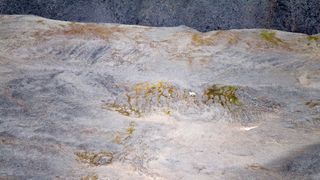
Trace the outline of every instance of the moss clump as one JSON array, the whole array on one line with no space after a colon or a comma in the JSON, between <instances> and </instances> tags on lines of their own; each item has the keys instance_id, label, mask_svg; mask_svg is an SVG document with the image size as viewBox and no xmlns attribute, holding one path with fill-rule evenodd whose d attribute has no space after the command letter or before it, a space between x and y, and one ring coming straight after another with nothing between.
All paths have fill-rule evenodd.
<instances>
[{"instance_id":1,"label":"moss clump","mask_svg":"<svg viewBox=\"0 0 320 180\"><path fill-rule=\"evenodd\" d=\"M173 97L176 90L176 88L170 84L166 82L162 81L159 81L159 82L151 84L147 82L145 83L140 83L135 85L134 87L135 93L134 98L139 97L137 96L142 96L144 97L146 101L151 100L151 98L157 97L156 98L158 103L160 103L161 98L168 98Z\"/></svg>"},{"instance_id":2,"label":"moss clump","mask_svg":"<svg viewBox=\"0 0 320 180\"><path fill-rule=\"evenodd\" d=\"M127 129L127 132L129 136L131 136L135 130L135 123L133 122L132 121Z\"/></svg>"},{"instance_id":3,"label":"moss clump","mask_svg":"<svg viewBox=\"0 0 320 180\"><path fill-rule=\"evenodd\" d=\"M206 97L205 103L207 103L211 101L214 103L218 103L224 107L227 107L229 110L231 105L239 105L241 104L236 94L236 92L238 89L238 87L234 86L227 86L217 85L213 85L205 90L204 92L204 96Z\"/></svg>"},{"instance_id":4,"label":"moss clump","mask_svg":"<svg viewBox=\"0 0 320 180\"><path fill-rule=\"evenodd\" d=\"M75 154L80 162L85 163L96 166L100 165L104 165L109 164L111 163L113 158L113 154L110 152L101 152L97 153L91 152L76 152Z\"/></svg>"},{"instance_id":5,"label":"moss clump","mask_svg":"<svg viewBox=\"0 0 320 180\"><path fill-rule=\"evenodd\" d=\"M260 34L261 38L264 40L276 45L284 44L284 43L281 39L276 36L276 32L266 31L262 31Z\"/></svg>"},{"instance_id":6,"label":"moss clump","mask_svg":"<svg viewBox=\"0 0 320 180\"><path fill-rule=\"evenodd\" d=\"M163 112L165 113L165 114L169 116L171 115L171 111L169 110L167 110Z\"/></svg>"},{"instance_id":7,"label":"moss clump","mask_svg":"<svg viewBox=\"0 0 320 180\"><path fill-rule=\"evenodd\" d=\"M152 84L147 82L145 83L141 83L134 85L133 90L134 88L134 92L131 98L135 101L135 106L140 107L139 111L144 112L149 109L153 106L161 107L162 106L167 106L168 109L172 100L176 95L177 89L172 85L168 83L163 81L160 81Z\"/></svg>"},{"instance_id":8,"label":"moss clump","mask_svg":"<svg viewBox=\"0 0 320 180\"><path fill-rule=\"evenodd\" d=\"M131 135L132 135L135 130L135 128L133 127L129 127L127 130L128 134Z\"/></svg>"},{"instance_id":9,"label":"moss clump","mask_svg":"<svg viewBox=\"0 0 320 180\"><path fill-rule=\"evenodd\" d=\"M307 39L309 41L319 41L320 39L320 37L316 36L308 36Z\"/></svg>"}]
</instances>

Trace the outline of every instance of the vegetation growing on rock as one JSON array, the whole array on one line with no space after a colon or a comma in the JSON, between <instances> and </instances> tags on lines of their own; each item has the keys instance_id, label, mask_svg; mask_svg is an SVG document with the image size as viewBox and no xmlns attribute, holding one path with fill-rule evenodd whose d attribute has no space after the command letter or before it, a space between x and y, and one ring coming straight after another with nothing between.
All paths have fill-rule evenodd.
<instances>
[{"instance_id":1,"label":"vegetation growing on rock","mask_svg":"<svg viewBox=\"0 0 320 180\"><path fill-rule=\"evenodd\" d=\"M81 180L98 180L98 178L99 180L98 175L94 174L89 174L91 175L88 175L84 177L81 178Z\"/></svg>"},{"instance_id":2,"label":"vegetation growing on rock","mask_svg":"<svg viewBox=\"0 0 320 180\"><path fill-rule=\"evenodd\" d=\"M149 82L138 83L134 85L130 88L129 92L125 93L125 98L115 101L112 103L107 103L102 107L109 110L115 111L125 116L141 117L145 114L150 113L154 111L162 112L167 115L171 115L173 107L178 103L186 104L190 107L196 108L204 105L207 106L213 103L217 103L224 107L229 109L233 105L239 105L241 104L236 94L238 87L234 86L213 85L209 88L205 89L203 95L198 96L185 89L180 89L169 83L164 81L160 81L155 83L147 83ZM201 100L206 99L203 101Z\"/></svg>"},{"instance_id":3,"label":"vegetation growing on rock","mask_svg":"<svg viewBox=\"0 0 320 180\"><path fill-rule=\"evenodd\" d=\"M215 103L219 103L221 106L226 107L230 109L230 106L233 105L239 105L241 104L236 94L238 87L234 86L233 86L214 85L205 90L204 93L205 98L205 103L209 103L210 102Z\"/></svg>"},{"instance_id":4,"label":"vegetation growing on rock","mask_svg":"<svg viewBox=\"0 0 320 180\"><path fill-rule=\"evenodd\" d=\"M131 101L128 97L128 102L129 106L127 105L121 105L114 102L115 103L109 103L104 105L103 108L110 110L116 111L117 112L125 116L135 115L135 116L139 117L141 116L141 112L139 110L132 107L130 101Z\"/></svg>"},{"instance_id":5,"label":"vegetation growing on rock","mask_svg":"<svg viewBox=\"0 0 320 180\"><path fill-rule=\"evenodd\" d=\"M117 131L115 134L113 141L113 142L117 144L121 144L125 141L128 140L131 136L132 138L132 136L136 129L136 124L134 122L130 122L128 127L125 132L121 131Z\"/></svg>"},{"instance_id":6,"label":"vegetation growing on rock","mask_svg":"<svg viewBox=\"0 0 320 180\"><path fill-rule=\"evenodd\" d=\"M95 24L84 24L72 22L66 25L61 24L59 28L57 27L53 27L46 31L40 32L41 31L36 31L33 35L33 37L37 38L50 37L57 35L75 36L92 37L107 40L115 33L120 33L124 31L124 29L122 29L116 26L110 27L106 27Z\"/></svg>"},{"instance_id":7,"label":"vegetation growing on rock","mask_svg":"<svg viewBox=\"0 0 320 180\"><path fill-rule=\"evenodd\" d=\"M98 153L92 152L76 152L75 154L80 162L85 163L96 166L102 165L106 165L111 163L113 158L113 154L110 152L103 151Z\"/></svg>"},{"instance_id":8,"label":"vegetation growing on rock","mask_svg":"<svg viewBox=\"0 0 320 180\"><path fill-rule=\"evenodd\" d=\"M153 107L166 108L165 112L170 112L169 107L172 100L176 95L177 90L172 84L162 81L154 83L147 83L149 82L138 83L134 85L130 88L131 90L125 94L126 99L124 102L120 102L106 103L103 107L110 110L116 111L121 114L126 116L130 116L141 117L146 111L151 111Z\"/></svg>"},{"instance_id":9,"label":"vegetation growing on rock","mask_svg":"<svg viewBox=\"0 0 320 180\"><path fill-rule=\"evenodd\" d=\"M127 132L129 136L132 135L135 130L135 123L134 122L130 122L130 126L127 128Z\"/></svg>"},{"instance_id":10,"label":"vegetation growing on rock","mask_svg":"<svg viewBox=\"0 0 320 180\"><path fill-rule=\"evenodd\" d=\"M192 37L192 44L194 44L196 46L209 46L214 44L214 38L210 36L205 36L202 34L196 33L198 34L193 34Z\"/></svg>"},{"instance_id":11,"label":"vegetation growing on rock","mask_svg":"<svg viewBox=\"0 0 320 180\"><path fill-rule=\"evenodd\" d=\"M308 36L307 39L309 41L319 41L320 39L320 37L316 36Z\"/></svg>"},{"instance_id":12,"label":"vegetation growing on rock","mask_svg":"<svg viewBox=\"0 0 320 180\"><path fill-rule=\"evenodd\" d=\"M261 38L264 40L276 45L279 45L284 43L281 39L276 36L276 32L268 31L264 30L266 31L262 31L260 34Z\"/></svg>"}]
</instances>

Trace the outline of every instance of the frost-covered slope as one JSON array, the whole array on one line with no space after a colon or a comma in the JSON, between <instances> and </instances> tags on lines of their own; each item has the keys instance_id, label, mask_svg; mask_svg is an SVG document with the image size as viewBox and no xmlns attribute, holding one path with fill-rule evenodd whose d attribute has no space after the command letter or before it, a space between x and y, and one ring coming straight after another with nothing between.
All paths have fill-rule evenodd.
<instances>
[{"instance_id":1,"label":"frost-covered slope","mask_svg":"<svg viewBox=\"0 0 320 180\"><path fill-rule=\"evenodd\" d=\"M0 177L18 179L60 179L98 178L103 179L253 179L309 178L318 179L320 170L319 144L320 130L320 39L319 35L310 36L269 30L237 30L202 33L182 26L174 28L158 28L110 24L83 24L49 20L33 16L0 16Z\"/></svg>"}]
</instances>

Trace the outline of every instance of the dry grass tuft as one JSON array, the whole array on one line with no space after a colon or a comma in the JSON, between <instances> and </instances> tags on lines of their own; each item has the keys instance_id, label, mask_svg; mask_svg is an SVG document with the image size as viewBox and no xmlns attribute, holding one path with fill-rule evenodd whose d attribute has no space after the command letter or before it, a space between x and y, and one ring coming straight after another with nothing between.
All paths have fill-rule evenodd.
<instances>
[{"instance_id":1,"label":"dry grass tuft","mask_svg":"<svg viewBox=\"0 0 320 180\"><path fill-rule=\"evenodd\" d=\"M218 40L221 40L227 42L228 45L233 45L239 42L239 36L237 33L228 31L219 31L213 34L209 33L204 34L198 33L192 35L192 44L196 46L211 46L216 44Z\"/></svg>"},{"instance_id":2,"label":"dry grass tuft","mask_svg":"<svg viewBox=\"0 0 320 180\"><path fill-rule=\"evenodd\" d=\"M92 175L88 175L86 176L81 178L81 180L98 180L98 175L94 174L90 174Z\"/></svg>"},{"instance_id":3,"label":"dry grass tuft","mask_svg":"<svg viewBox=\"0 0 320 180\"><path fill-rule=\"evenodd\" d=\"M211 36L207 36L200 34L196 33L198 34L193 34L192 37L192 44L194 44L196 46L209 46L214 45L215 41L215 38Z\"/></svg>"},{"instance_id":4,"label":"dry grass tuft","mask_svg":"<svg viewBox=\"0 0 320 180\"><path fill-rule=\"evenodd\" d=\"M92 37L106 40L116 33L121 33L125 30L116 26L110 27L103 26L95 24L88 24L72 23L68 24L70 25L63 26L65 25L61 25L58 27L54 27L49 30L45 31L38 31L34 33L34 37L38 38L47 38L49 37L62 35L67 36L71 36Z\"/></svg>"},{"instance_id":5,"label":"dry grass tuft","mask_svg":"<svg viewBox=\"0 0 320 180\"><path fill-rule=\"evenodd\" d=\"M260 34L261 38L264 40L276 45L280 45L285 43L281 40L281 39L276 36L276 32L266 31L262 31Z\"/></svg>"},{"instance_id":6,"label":"dry grass tuft","mask_svg":"<svg viewBox=\"0 0 320 180\"><path fill-rule=\"evenodd\" d=\"M82 35L87 36L94 36L102 39L106 39L112 34L116 32L122 32L122 30L120 28L116 27L111 27L109 28L93 24L80 24L72 23L70 26L63 30L63 34L66 35L73 35L78 36Z\"/></svg>"},{"instance_id":7,"label":"dry grass tuft","mask_svg":"<svg viewBox=\"0 0 320 180\"><path fill-rule=\"evenodd\" d=\"M36 22L43 25L45 24L44 20L37 20Z\"/></svg>"},{"instance_id":8,"label":"dry grass tuft","mask_svg":"<svg viewBox=\"0 0 320 180\"><path fill-rule=\"evenodd\" d=\"M278 37L277 36L276 32L264 30L265 31L260 32L260 38L266 42L268 43L261 46L264 46L266 48L279 48L291 51L293 50L292 48L292 44L288 43L290 42L285 42L285 41Z\"/></svg>"}]
</instances>

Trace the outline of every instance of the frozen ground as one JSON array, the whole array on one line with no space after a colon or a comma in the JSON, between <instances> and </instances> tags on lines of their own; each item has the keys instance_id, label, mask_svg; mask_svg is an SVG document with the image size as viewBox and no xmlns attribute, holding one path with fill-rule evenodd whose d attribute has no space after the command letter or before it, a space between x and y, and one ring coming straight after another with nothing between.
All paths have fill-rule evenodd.
<instances>
[{"instance_id":1,"label":"frozen ground","mask_svg":"<svg viewBox=\"0 0 320 180\"><path fill-rule=\"evenodd\" d=\"M185 27L167 28L157 28L111 24L83 24L49 20L33 16L4 16L0 17L0 179L182 179L320 179L320 35L311 36L270 30L236 30L201 33Z\"/></svg>"}]
</instances>

